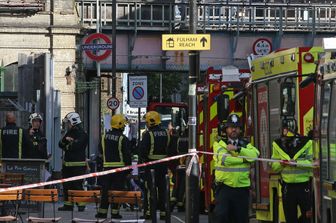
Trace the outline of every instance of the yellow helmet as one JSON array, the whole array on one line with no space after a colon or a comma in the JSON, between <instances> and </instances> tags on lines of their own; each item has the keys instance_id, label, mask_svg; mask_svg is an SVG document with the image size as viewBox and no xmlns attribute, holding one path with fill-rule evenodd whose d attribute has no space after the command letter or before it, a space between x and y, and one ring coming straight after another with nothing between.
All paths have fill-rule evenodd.
<instances>
[{"instance_id":1,"label":"yellow helmet","mask_svg":"<svg viewBox=\"0 0 336 223\"><path fill-rule=\"evenodd\" d=\"M115 129L123 129L125 126L127 122L127 121L124 115L120 114L115 114L117 115L113 115L111 119L111 127Z\"/></svg>"},{"instance_id":2,"label":"yellow helmet","mask_svg":"<svg viewBox=\"0 0 336 223\"><path fill-rule=\"evenodd\" d=\"M144 119L145 117L147 127L153 127L159 125L161 122L160 116L158 112L154 111L150 111L146 113Z\"/></svg>"}]
</instances>

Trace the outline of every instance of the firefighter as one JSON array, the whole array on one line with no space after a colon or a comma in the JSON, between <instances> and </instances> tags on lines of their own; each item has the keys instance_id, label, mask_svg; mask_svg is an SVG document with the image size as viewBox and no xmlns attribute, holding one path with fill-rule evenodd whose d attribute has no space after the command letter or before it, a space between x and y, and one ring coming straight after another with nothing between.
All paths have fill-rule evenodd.
<instances>
[{"instance_id":1,"label":"firefighter","mask_svg":"<svg viewBox=\"0 0 336 223\"><path fill-rule=\"evenodd\" d=\"M25 155L25 150L23 150L23 129L17 126L16 123L16 118L13 112L8 112L6 115L6 126L1 129L0 132L1 137L0 140L0 157L3 158L13 158L20 159L25 158L26 154Z\"/></svg>"},{"instance_id":2,"label":"firefighter","mask_svg":"<svg viewBox=\"0 0 336 223\"><path fill-rule=\"evenodd\" d=\"M164 129L160 126L161 122L159 113L155 111L151 111L146 113L144 117L146 121L146 125L148 130L144 132L142 140L139 148L141 161L144 162L153 161L161 159L166 158L169 150L170 144L170 136L168 130ZM164 220L166 216L165 207L164 203L166 199L165 195L166 195L165 177L167 173L168 168L166 163L161 163L153 165L145 169L145 185L147 193L145 193L144 210L144 219L150 219L151 209L149 203L150 197L148 196L149 190L149 186L151 183L150 169L154 169L155 173L155 181L156 185L154 186L158 193L157 205L160 211L160 219Z\"/></svg>"},{"instance_id":3,"label":"firefighter","mask_svg":"<svg viewBox=\"0 0 336 223\"><path fill-rule=\"evenodd\" d=\"M287 223L298 223L296 222L306 223L311 222L312 207L311 198L311 187L310 180L312 176L312 166L300 166L300 164L311 165L313 161L312 150L312 141L307 137L299 135L293 125L289 125L287 120L285 118L282 123L282 133L281 137L273 141L272 146L272 159L281 160L278 162L273 162L271 166L274 171L281 174L282 195L283 207L284 212ZM299 219L298 218L297 206L299 206L301 211L301 215Z\"/></svg>"},{"instance_id":4,"label":"firefighter","mask_svg":"<svg viewBox=\"0 0 336 223\"><path fill-rule=\"evenodd\" d=\"M224 124L220 126L220 133L222 137L218 138L218 140L213 143L215 167L215 181L216 185L215 196L214 223L226 223L230 222L239 223L244 223L248 222L249 202L249 194L250 180L249 176L251 163L253 163L255 159L249 159L237 157L238 156L257 158L259 154L258 150L248 142L241 137L241 126L240 118L235 114L230 114Z\"/></svg>"},{"instance_id":5,"label":"firefighter","mask_svg":"<svg viewBox=\"0 0 336 223\"><path fill-rule=\"evenodd\" d=\"M65 125L66 131L65 135L62 138L59 143L59 147L64 151L63 158L62 177L67 178L85 174L87 169L86 156L86 148L88 144L88 136L87 134L80 125L81 121L79 114L75 112L69 112L63 120L63 124ZM64 202L64 206L58 208L59 211L72 211L74 204L68 200L68 190L83 190L82 180L73 181L64 183L63 184ZM83 212L85 209L85 203L77 203L78 207L78 211Z\"/></svg>"},{"instance_id":6,"label":"firefighter","mask_svg":"<svg viewBox=\"0 0 336 223\"><path fill-rule=\"evenodd\" d=\"M103 169L108 170L126 166L131 164L131 160L130 145L128 138L123 134L124 129L127 121L124 115L118 114L111 117L111 127L112 129L102 135L100 146L100 152L102 156L103 162ZM127 172L119 172L111 174L102 176L100 181L103 191L101 200L100 207L96 216L98 218L107 218L108 208L109 208L108 197L108 190L124 190L126 180ZM121 219L122 217L119 213L119 208L118 204L111 204L111 218L117 219Z\"/></svg>"},{"instance_id":7,"label":"firefighter","mask_svg":"<svg viewBox=\"0 0 336 223\"><path fill-rule=\"evenodd\" d=\"M29 116L29 127L25 135L25 149L26 157L24 158L39 159L46 159L48 158L47 149L47 141L41 129L43 119L41 115L37 113L34 113Z\"/></svg>"}]
</instances>

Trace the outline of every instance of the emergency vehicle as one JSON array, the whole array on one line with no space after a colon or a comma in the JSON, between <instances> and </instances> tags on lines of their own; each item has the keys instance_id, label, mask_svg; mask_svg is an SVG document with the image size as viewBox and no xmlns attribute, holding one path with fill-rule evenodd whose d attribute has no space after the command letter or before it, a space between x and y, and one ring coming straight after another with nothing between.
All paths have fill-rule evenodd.
<instances>
[{"instance_id":1,"label":"emergency vehicle","mask_svg":"<svg viewBox=\"0 0 336 223\"><path fill-rule=\"evenodd\" d=\"M151 102L147 108L147 111L157 111L161 116L161 126L164 128L168 128L169 122L175 129L178 125L179 128L185 128L187 123L186 122L188 114L187 111L189 106L185 103L169 102Z\"/></svg>"},{"instance_id":2,"label":"emergency vehicle","mask_svg":"<svg viewBox=\"0 0 336 223\"><path fill-rule=\"evenodd\" d=\"M248 90L248 94L251 95L253 108L252 112L254 144L260 150L260 157L265 158L270 158L272 154L272 141L281 136L281 123L284 121L302 135L310 135L313 128L314 102L314 86L313 82L304 88L299 88L299 83L316 71L317 63L320 54L324 50L320 47L300 47L288 49L280 50L259 58L253 59L250 64L252 79L251 85ZM271 172L271 168L267 162L258 162L256 166L256 172L254 181L256 182L255 195L253 207L256 211L256 217L258 220L275 222L284 222L285 220L282 208L281 191L281 186L279 182L280 176Z\"/></svg>"},{"instance_id":3,"label":"emergency vehicle","mask_svg":"<svg viewBox=\"0 0 336 223\"><path fill-rule=\"evenodd\" d=\"M234 113L239 114L242 118L243 122L245 122L246 118L244 118L246 113L245 98L241 98L240 100L235 100L234 95L244 89L244 85L250 80L250 76L249 69L241 69L232 66L228 67L224 67L221 69L215 69L211 67L207 69L203 83L197 85L197 112L198 116L197 141L197 146L199 151L213 152L212 146L218 134L218 124L225 120L230 113ZM207 210L211 210L214 200L214 195L212 190L214 181L214 164L212 158L209 154L205 156L200 156L200 160L202 164L201 193L201 198L200 207L201 211Z\"/></svg>"},{"instance_id":4,"label":"emergency vehicle","mask_svg":"<svg viewBox=\"0 0 336 223\"><path fill-rule=\"evenodd\" d=\"M336 38L327 38L323 40L326 53L322 55L319 64L316 74L310 75L306 80L301 83L302 88L308 85L312 82L315 82L315 101L314 124L314 132L313 136L314 144L314 154L318 162L320 168L316 168L314 174L315 200L315 222L331 223L336 221L336 139L336 57Z\"/></svg>"}]
</instances>

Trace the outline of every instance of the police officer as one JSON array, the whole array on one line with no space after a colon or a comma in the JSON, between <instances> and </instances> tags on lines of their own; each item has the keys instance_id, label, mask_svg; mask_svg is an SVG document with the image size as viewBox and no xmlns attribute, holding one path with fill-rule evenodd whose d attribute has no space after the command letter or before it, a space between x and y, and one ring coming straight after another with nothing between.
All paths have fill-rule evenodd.
<instances>
[{"instance_id":1,"label":"police officer","mask_svg":"<svg viewBox=\"0 0 336 223\"><path fill-rule=\"evenodd\" d=\"M104 170L108 170L120 167L123 167L131 164L131 155L129 145L129 140L123 133L126 124L126 120L124 115L118 114L112 117L111 122L111 130L103 134L100 145L100 153L102 154L103 162L103 166ZM107 218L107 214L109 205L108 200L108 190L123 190L125 185L126 178L127 172L118 172L111 174L102 176L100 182L102 185L103 190L100 207L96 216L98 218ZM118 204L111 204L111 217L115 219L119 219L123 217L119 213L119 209Z\"/></svg>"},{"instance_id":2,"label":"police officer","mask_svg":"<svg viewBox=\"0 0 336 223\"><path fill-rule=\"evenodd\" d=\"M259 156L259 151L248 142L241 137L241 127L240 118L235 114L230 114L224 124L220 126L220 131L221 137L213 144L215 167L215 181L216 185L215 198L214 221L216 223L226 223L230 222L239 223L248 223L249 198L249 194L250 180L249 176L251 163L255 161L252 159L248 159L237 157L240 156L255 158Z\"/></svg>"},{"instance_id":3,"label":"police officer","mask_svg":"<svg viewBox=\"0 0 336 223\"><path fill-rule=\"evenodd\" d=\"M144 132L142 140L140 144L140 158L142 162L145 162L159 160L167 157L170 145L170 136L168 130L163 129L160 125L161 121L159 113L155 111L150 111L145 114L146 125L148 130ZM157 204L160 211L160 219L165 219L166 214L164 202L165 202L166 187L165 184L165 177L167 173L167 164L163 163L150 166L151 169L154 169L155 173L155 191L158 190L158 195ZM151 208L149 205L149 197L145 192L144 210L146 219L150 219ZM150 169L146 167L145 172L145 180L146 190L149 191L149 185L151 184Z\"/></svg>"},{"instance_id":4,"label":"police officer","mask_svg":"<svg viewBox=\"0 0 336 223\"><path fill-rule=\"evenodd\" d=\"M63 158L62 177L67 178L71 177L85 174L87 169L86 156L86 149L88 142L88 134L84 131L80 125L81 121L79 114L75 112L70 112L64 117L63 122L67 131L59 143L59 147L64 151ZM58 208L59 211L72 211L74 204L68 200L68 190L83 190L81 179L76 181L74 181L63 183L64 202L64 206ZM85 203L78 203L78 211L85 211Z\"/></svg>"},{"instance_id":5,"label":"police officer","mask_svg":"<svg viewBox=\"0 0 336 223\"><path fill-rule=\"evenodd\" d=\"M26 157L24 158L39 159L46 159L48 158L47 151L47 141L41 129L43 119L41 115L37 113L34 113L29 116L29 127L25 135L25 149Z\"/></svg>"},{"instance_id":6,"label":"police officer","mask_svg":"<svg viewBox=\"0 0 336 223\"><path fill-rule=\"evenodd\" d=\"M0 157L3 158L12 158L21 159L25 157L26 155L24 150L23 149L23 129L17 126L16 123L16 118L13 112L8 112L6 115L6 126L1 129L0 132L1 137L0 140L1 140L0 145Z\"/></svg>"},{"instance_id":7,"label":"police officer","mask_svg":"<svg viewBox=\"0 0 336 223\"><path fill-rule=\"evenodd\" d=\"M310 166L313 160L312 151L312 141L307 137L302 136L297 133L295 127L289 124L288 120L284 119L282 123L282 136L272 142L272 159L277 159L281 161L277 162L272 162L272 170L281 174L282 188L282 195L283 207L286 220L287 223L295 223L299 222L303 223L307 223L311 221L312 208L311 199L311 190L310 179L312 175L312 166ZM301 215L299 219L298 218L297 206L299 206L301 211Z\"/></svg>"}]
</instances>

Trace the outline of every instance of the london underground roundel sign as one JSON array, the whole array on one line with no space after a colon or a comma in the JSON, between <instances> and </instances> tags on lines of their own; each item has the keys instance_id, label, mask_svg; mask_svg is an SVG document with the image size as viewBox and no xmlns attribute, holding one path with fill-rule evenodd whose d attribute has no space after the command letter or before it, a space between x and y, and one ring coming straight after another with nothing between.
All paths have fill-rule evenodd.
<instances>
[{"instance_id":1,"label":"london underground roundel sign","mask_svg":"<svg viewBox=\"0 0 336 223\"><path fill-rule=\"evenodd\" d=\"M269 39L264 38L260 38L256 40L253 45L253 53L256 55L266 55L272 52L272 44Z\"/></svg>"},{"instance_id":2,"label":"london underground roundel sign","mask_svg":"<svg viewBox=\"0 0 336 223\"><path fill-rule=\"evenodd\" d=\"M95 61L101 61L105 59L111 54L112 50L112 43L110 39L107 35L100 33L96 33L89 35L82 46L82 50L84 50L87 56L91 59ZM99 40L99 43L94 43L93 41L95 40ZM99 55L99 51L103 51L103 53Z\"/></svg>"}]
</instances>

